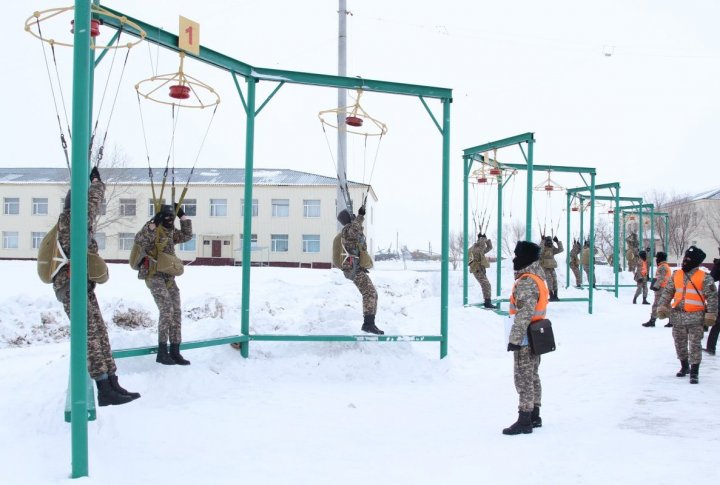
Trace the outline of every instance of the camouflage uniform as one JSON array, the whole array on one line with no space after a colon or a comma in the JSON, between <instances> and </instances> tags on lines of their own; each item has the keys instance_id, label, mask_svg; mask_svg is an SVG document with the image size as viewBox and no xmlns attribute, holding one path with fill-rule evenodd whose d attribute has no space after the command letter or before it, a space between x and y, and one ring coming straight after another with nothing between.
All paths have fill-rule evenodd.
<instances>
[{"instance_id":1,"label":"camouflage uniform","mask_svg":"<svg viewBox=\"0 0 720 485\"><path fill-rule=\"evenodd\" d=\"M635 302L638 296L642 293L643 301L644 303L647 299L648 289L647 285L649 274L649 263L645 261L638 257L635 266L634 276L634 280L636 283L636 290L634 296L633 302ZM642 275L643 261L647 265L645 266L647 273L644 275Z\"/></svg>"},{"instance_id":2,"label":"camouflage uniform","mask_svg":"<svg viewBox=\"0 0 720 485\"><path fill-rule=\"evenodd\" d=\"M659 287L661 281L671 276L671 271L670 267L666 264L658 264L655 276L656 280L656 284L657 290L654 289L654 298L653 303L651 309L651 318L657 318L657 307L659 306L659 302L665 287Z\"/></svg>"},{"instance_id":3,"label":"camouflage uniform","mask_svg":"<svg viewBox=\"0 0 720 485\"><path fill-rule=\"evenodd\" d=\"M707 307L705 311L687 312L683 311L684 299L676 308L671 308L669 316L672 326L672 331L677 357L681 361L687 361L691 364L698 364L702 361L701 343L704 332L703 328L705 313L716 313L718 309L718 298L717 291L711 276L706 274L703 281L701 292ZM658 305L670 308L670 302L674 299L675 289L674 278L671 277L663 291ZM692 278L696 271L703 271L698 268L694 268L685 275L685 279Z\"/></svg>"},{"instance_id":4,"label":"camouflage uniform","mask_svg":"<svg viewBox=\"0 0 720 485\"><path fill-rule=\"evenodd\" d=\"M342 228L341 237L342 244L351 256L347 258L343 261L342 270L345 277L353 282L360 292L362 296L363 315L375 315L377 311L377 292L368 274L368 270L360 267L360 249L366 251L366 244L363 229L364 215L358 215L354 220L347 224Z\"/></svg>"},{"instance_id":5,"label":"camouflage uniform","mask_svg":"<svg viewBox=\"0 0 720 485\"><path fill-rule=\"evenodd\" d=\"M486 274L486 270L489 266L489 263L485 255L493 249L492 243L490 239L481 236L473 245L470 249L471 260L470 265L471 272L480 285L482 290L483 297L486 301L491 298L491 284Z\"/></svg>"},{"instance_id":6,"label":"camouflage uniform","mask_svg":"<svg viewBox=\"0 0 720 485\"><path fill-rule=\"evenodd\" d=\"M556 271L557 263L554 256L563 252L564 248L562 242L558 241L556 246L546 246L541 243L540 264L544 271L544 276L550 291L556 293L558 292L558 287Z\"/></svg>"},{"instance_id":7,"label":"camouflage uniform","mask_svg":"<svg viewBox=\"0 0 720 485\"><path fill-rule=\"evenodd\" d=\"M576 282L576 286L581 287L581 282L580 261L579 256L581 251L581 247L580 243L576 242L573 246L570 252L570 261L569 265L573 273Z\"/></svg>"},{"instance_id":8,"label":"camouflage uniform","mask_svg":"<svg viewBox=\"0 0 720 485\"><path fill-rule=\"evenodd\" d=\"M88 280L87 285L87 336L88 370L92 379L97 380L104 374L110 375L115 374L117 367L113 358L106 325L103 319L94 291L96 283ZM88 198L88 252L97 253L98 249L97 243L94 238L95 228L95 220L99 212L105 192L105 185L99 180L95 180L90 184ZM70 317L70 263L60 270L53 280L53 287L58 301L62 302L66 314ZM70 208L63 210L58 220L58 240L65 254L70 257Z\"/></svg>"},{"instance_id":9,"label":"camouflage uniform","mask_svg":"<svg viewBox=\"0 0 720 485\"><path fill-rule=\"evenodd\" d=\"M589 247L584 247L581 252L581 258L584 271L588 279L588 283L590 281L589 266L590 255L590 251ZM594 287L596 283L595 275L593 273L593 281L592 283ZM594 270L594 264L593 267Z\"/></svg>"},{"instance_id":10,"label":"camouflage uniform","mask_svg":"<svg viewBox=\"0 0 720 485\"><path fill-rule=\"evenodd\" d=\"M637 264L639 261L639 242L637 236L633 231L626 238L627 248L626 257L628 265L628 271L635 273Z\"/></svg>"},{"instance_id":11,"label":"camouflage uniform","mask_svg":"<svg viewBox=\"0 0 720 485\"><path fill-rule=\"evenodd\" d=\"M165 343L178 344L182 343L181 330L182 319L180 293L174 276L159 272L152 273L152 267L146 258L139 271L138 278L145 280L146 285L150 290L159 311L158 334L158 340L161 344ZM168 230L161 226L155 226L152 221L145 224L135 237L135 243L139 245L145 253L149 255L155 252L157 236L157 245L164 253L175 255L174 246L188 241L192 239L192 223L190 219L180 220L181 227L179 231L174 227Z\"/></svg>"},{"instance_id":12,"label":"camouflage uniform","mask_svg":"<svg viewBox=\"0 0 720 485\"><path fill-rule=\"evenodd\" d=\"M534 406L541 406L542 389L538 371L541 360L541 356L533 354L528 344L527 337L528 328L535 310L535 306L540 296L540 292L535 281L530 278L521 278L514 286L513 293L518 311L515 315L509 339L510 344L521 345L522 349L513 351L514 357L514 378L515 386L519 396L519 411L526 412L532 412ZM515 279L519 278L522 274L531 273L544 279L544 271L537 261L515 273Z\"/></svg>"}]
</instances>

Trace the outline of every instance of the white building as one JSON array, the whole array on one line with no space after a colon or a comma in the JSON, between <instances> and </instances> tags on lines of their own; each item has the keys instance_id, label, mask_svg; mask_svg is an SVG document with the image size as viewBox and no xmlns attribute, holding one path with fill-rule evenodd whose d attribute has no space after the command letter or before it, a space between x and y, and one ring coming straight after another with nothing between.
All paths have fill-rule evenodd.
<instances>
[{"instance_id":1,"label":"white building","mask_svg":"<svg viewBox=\"0 0 720 485\"><path fill-rule=\"evenodd\" d=\"M337 233L336 208L337 180L330 177L284 169L255 169L253 175L252 264L329 268L331 264L332 241ZM186 214L192 219L194 236L192 240L175 248L179 258L199 264L241 264L243 235L244 169L213 169L196 169L191 178L183 204ZM46 232L57 222L69 184L68 170L59 168L0 168L0 195L3 205L0 215L0 259L35 259L39 245ZM98 223L96 237L102 255L108 262L124 262L128 260L135 233L154 215L153 196L147 168L101 168L101 175L106 185L104 212ZM373 255L373 206L377 199L372 188L364 184L350 183L350 193L356 211L367 193L366 233L369 253ZM175 201L179 199L190 173L188 168L175 168ZM153 169L156 196L160 197L164 169ZM172 174L168 174L162 199L169 202L172 197Z\"/></svg>"}]
</instances>

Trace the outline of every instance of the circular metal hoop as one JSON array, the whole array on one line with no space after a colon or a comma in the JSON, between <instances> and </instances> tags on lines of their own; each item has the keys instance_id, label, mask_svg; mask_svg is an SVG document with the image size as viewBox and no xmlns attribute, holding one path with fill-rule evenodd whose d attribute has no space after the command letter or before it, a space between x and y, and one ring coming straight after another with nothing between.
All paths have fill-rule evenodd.
<instances>
[{"instance_id":1,"label":"circular metal hoop","mask_svg":"<svg viewBox=\"0 0 720 485\"><path fill-rule=\"evenodd\" d=\"M217 92L210 86L180 71L175 73L156 76L138 82L135 86L135 88L139 95L151 101L162 104L173 105L184 108L189 108L202 109L215 106L220 103L220 98ZM166 86L170 89L180 86L189 88L188 103L182 102L175 100L168 101L160 97L160 89ZM201 93L205 93L214 100L210 102L202 100Z\"/></svg>"},{"instance_id":2,"label":"circular metal hoop","mask_svg":"<svg viewBox=\"0 0 720 485\"><path fill-rule=\"evenodd\" d=\"M75 6L55 8L35 12L25 20L25 31L44 42L54 45L69 47L73 47L72 43L59 41L52 38L46 38L33 30L33 26L61 15L69 11L73 11ZM124 17L119 16L108 11L99 6L91 5L91 13L116 19L123 25L128 25L138 32L140 36L137 40L123 44L103 45L95 45L93 36L91 39L91 48L98 49L110 49L131 48L143 41L147 34L140 26Z\"/></svg>"},{"instance_id":3,"label":"circular metal hoop","mask_svg":"<svg viewBox=\"0 0 720 485\"><path fill-rule=\"evenodd\" d=\"M366 136L382 136L386 134L388 129L386 124L370 116L359 104L362 91L358 89L358 94L354 105L342 108L324 110L319 112L318 116L322 124L338 129L337 121L330 121L325 118L331 118L334 113L336 120L339 113L346 113L345 123L347 127L346 132ZM362 125L365 129L364 130L354 129L352 128L360 128ZM366 124L363 122L367 120L371 122Z\"/></svg>"}]
</instances>

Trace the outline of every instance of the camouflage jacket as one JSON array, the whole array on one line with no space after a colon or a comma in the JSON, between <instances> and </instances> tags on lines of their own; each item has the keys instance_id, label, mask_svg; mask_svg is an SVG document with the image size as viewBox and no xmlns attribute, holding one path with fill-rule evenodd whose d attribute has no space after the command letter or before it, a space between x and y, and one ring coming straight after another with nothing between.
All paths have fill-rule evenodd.
<instances>
[{"instance_id":1,"label":"camouflage jacket","mask_svg":"<svg viewBox=\"0 0 720 485\"><path fill-rule=\"evenodd\" d=\"M168 230L161 226L155 226L152 221L147 222L139 232L135 236L134 242L139 245L144 253L152 257L156 257L158 249L167 254L175 255L174 245L183 243L192 239L192 223L190 219L180 220L181 227L179 231L174 225L172 229ZM148 266L144 264L140 266L139 278L144 279L148 276ZM173 276L164 275L169 278Z\"/></svg>"},{"instance_id":2,"label":"camouflage jacket","mask_svg":"<svg viewBox=\"0 0 720 485\"><path fill-rule=\"evenodd\" d=\"M366 244L363 227L364 219L364 215L359 215L352 221L341 229L341 241L343 246L350 256L360 257L360 250L366 251ZM353 269L353 258L348 257L343 260L342 271ZM357 263L359 266L359 258Z\"/></svg>"},{"instance_id":3,"label":"camouflage jacket","mask_svg":"<svg viewBox=\"0 0 720 485\"><path fill-rule=\"evenodd\" d=\"M105 192L105 184L98 180L94 180L90 185L88 193L88 219L87 223L88 231L88 253L98 253L98 246L94 237L96 220L99 215ZM59 217L57 225L58 240L66 256L70 259L70 239L71 209L64 209ZM53 281L53 287L56 292L69 283L70 277L70 266L66 266L58 272ZM94 288L95 283L88 281L88 285L90 289Z\"/></svg>"},{"instance_id":4,"label":"camouflage jacket","mask_svg":"<svg viewBox=\"0 0 720 485\"><path fill-rule=\"evenodd\" d=\"M706 313L716 313L718 310L718 294L713 279L709 274L705 274L703 282L703 288L699 289L702 293L706 306ZM672 276L662 292L657 306L663 306L670 307L670 302L674 299L675 289L674 279ZM696 271L703 271L698 268L694 268L686 274L686 278L692 278ZM681 303L677 308L681 308L683 303ZM703 314L700 312L693 312ZM683 270L675 270L679 271Z\"/></svg>"},{"instance_id":5,"label":"camouflage jacket","mask_svg":"<svg viewBox=\"0 0 720 485\"><path fill-rule=\"evenodd\" d=\"M517 281L522 274L532 273L538 276L545 282L544 271L537 261L520 270L515 272L516 283L513 289L515 304L518 310L515 315L509 338L509 342L520 346L527 335L528 326L531 324L531 319L535 311L535 307L540 296L540 291L534 280L530 278L523 278Z\"/></svg>"},{"instance_id":6,"label":"camouflage jacket","mask_svg":"<svg viewBox=\"0 0 720 485\"><path fill-rule=\"evenodd\" d=\"M665 279L670 279L672 274L672 270L668 266L664 264L657 265L657 270L655 274L655 279L656 281L655 286L659 291L665 289L660 287L660 282Z\"/></svg>"},{"instance_id":7,"label":"camouflage jacket","mask_svg":"<svg viewBox=\"0 0 720 485\"><path fill-rule=\"evenodd\" d=\"M581 250L581 245L579 244L573 244L572 248L569 255L570 257L570 265L575 267L579 266L580 260L579 261L579 257Z\"/></svg>"},{"instance_id":8,"label":"camouflage jacket","mask_svg":"<svg viewBox=\"0 0 720 485\"><path fill-rule=\"evenodd\" d=\"M557 241L557 246L545 246L544 243L541 246L540 263L541 267L550 269L551 268L557 268L557 263L554 256L564 251L563 245L561 241Z\"/></svg>"},{"instance_id":9,"label":"camouflage jacket","mask_svg":"<svg viewBox=\"0 0 720 485\"><path fill-rule=\"evenodd\" d=\"M634 281L638 282L644 279L646 282L649 278L650 270L650 262L644 261L639 257L635 268L634 275ZM641 273L643 261L646 265L647 274L643 276Z\"/></svg>"},{"instance_id":10,"label":"camouflage jacket","mask_svg":"<svg viewBox=\"0 0 720 485\"><path fill-rule=\"evenodd\" d=\"M470 255L470 264L472 273L476 271L481 266L487 269L490 265L485 255L493 249L491 240L487 238L479 238L471 247L469 251Z\"/></svg>"}]
</instances>

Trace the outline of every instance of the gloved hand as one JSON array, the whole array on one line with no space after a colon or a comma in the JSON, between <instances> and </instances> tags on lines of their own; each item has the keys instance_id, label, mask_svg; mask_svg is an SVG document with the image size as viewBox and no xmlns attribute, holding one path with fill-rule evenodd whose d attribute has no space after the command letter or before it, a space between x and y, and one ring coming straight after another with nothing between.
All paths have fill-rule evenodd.
<instances>
[{"instance_id":1,"label":"gloved hand","mask_svg":"<svg viewBox=\"0 0 720 485\"><path fill-rule=\"evenodd\" d=\"M557 243L559 242L559 240L557 236L554 236L553 239L554 242Z\"/></svg>"},{"instance_id":2,"label":"gloved hand","mask_svg":"<svg viewBox=\"0 0 720 485\"><path fill-rule=\"evenodd\" d=\"M705 313L704 318L704 325L709 326L711 326L715 324L717 316L715 313Z\"/></svg>"},{"instance_id":3,"label":"gloved hand","mask_svg":"<svg viewBox=\"0 0 720 485\"><path fill-rule=\"evenodd\" d=\"M159 213L157 213L152 219L151 221L156 227L161 225L162 223L162 215Z\"/></svg>"},{"instance_id":4,"label":"gloved hand","mask_svg":"<svg viewBox=\"0 0 720 485\"><path fill-rule=\"evenodd\" d=\"M713 264L718 265L720 265L720 258L717 258L713 259Z\"/></svg>"},{"instance_id":5,"label":"gloved hand","mask_svg":"<svg viewBox=\"0 0 720 485\"><path fill-rule=\"evenodd\" d=\"M480 234L480 238L486 238L486 236L483 232L483 234Z\"/></svg>"},{"instance_id":6,"label":"gloved hand","mask_svg":"<svg viewBox=\"0 0 720 485\"><path fill-rule=\"evenodd\" d=\"M182 219L181 218L186 215L185 214L185 213L181 206L177 211L177 215L178 219Z\"/></svg>"},{"instance_id":7,"label":"gloved hand","mask_svg":"<svg viewBox=\"0 0 720 485\"><path fill-rule=\"evenodd\" d=\"M366 210L364 205L359 208L358 213L359 215L364 216L366 214Z\"/></svg>"},{"instance_id":8,"label":"gloved hand","mask_svg":"<svg viewBox=\"0 0 720 485\"><path fill-rule=\"evenodd\" d=\"M102 181L97 166L93 167L89 175L90 180L91 182L95 179L99 180L97 181Z\"/></svg>"},{"instance_id":9,"label":"gloved hand","mask_svg":"<svg viewBox=\"0 0 720 485\"><path fill-rule=\"evenodd\" d=\"M669 318L670 309L666 306L662 305L657 308L657 318L661 320L663 320Z\"/></svg>"},{"instance_id":10,"label":"gloved hand","mask_svg":"<svg viewBox=\"0 0 720 485\"><path fill-rule=\"evenodd\" d=\"M507 350L508 351L514 351L521 350L522 348L522 346L511 343L508 343Z\"/></svg>"}]
</instances>

